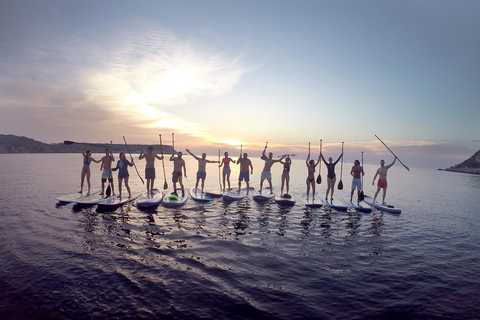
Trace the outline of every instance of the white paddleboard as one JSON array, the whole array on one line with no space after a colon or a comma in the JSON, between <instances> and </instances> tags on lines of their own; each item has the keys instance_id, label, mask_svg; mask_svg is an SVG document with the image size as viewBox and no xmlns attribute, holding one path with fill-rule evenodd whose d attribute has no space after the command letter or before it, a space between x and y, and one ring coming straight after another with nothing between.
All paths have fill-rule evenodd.
<instances>
[{"instance_id":1,"label":"white paddleboard","mask_svg":"<svg viewBox=\"0 0 480 320\"><path fill-rule=\"evenodd\" d=\"M234 189L230 191L226 192L222 195L222 198L227 201L239 201L254 193L255 189L252 187L250 187L247 195L247 188L243 188L238 191L238 189Z\"/></svg>"},{"instance_id":2,"label":"white paddleboard","mask_svg":"<svg viewBox=\"0 0 480 320\"><path fill-rule=\"evenodd\" d=\"M318 194L315 195L315 200L314 198L313 200L311 196L307 198L306 193L302 195L302 201L307 207L314 208L318 208L322 207L323 203L321 199L321 196Z\"/></svg>"},{"instance_id":3,"label":"white paddleboard","mask_svg":"<svg viewBox=\"0 0 480 320\"><path fill-rule=\"evenodd\" d=\"M193 200L201 202L208 202L213 200L211 196L207 195L206 193L201 191L201 189L197 188L191 188L190 191L190 196L191 196Z\"/></svg>"},{"instance_id":4,"label":"white paddleboard","mask_svg":"<svg viewBox=\"0 0 480 320\"><path fill-rule=\"evenodd\" d=\"M74 193L65 195L55 198L58 201L62 203L69 203L74 202L78 199L83 197L86 196L86 192L82 192L84 193ZM91 189L91 195L99 194L101 192L101 188L93 188L95 189Z\"/></svg>"},{"instance_id":5,"label":"white paddleboard","mask_svg":"<svg viewBox=\"0 0 480 320\"><path fill-rule=\"evenodd\" d=\"M389 204L383 205L377 199L374 203L372 197L365 195L364 198L364 202L380 210L392 213L401 213L401 209L398 208L392 205L387 205Z\"/></svg>"},{"instance_id":6,"label":"white paddleboard","mask_svg":"<svg viewBox=\"0 0 480 320\"><path fill-rule=\"evenodd\" d=\"M271 187L267 187L262 189L262 192L258 191L253 194L253 199L257 201L267 201L273 199L275 196L275 191L270 188Z\"/></svg>"},{"instance_id":7,"label":"white paddleboard","mask_svg":"<svg viewBox=\"0 0 480 320\"><path fill-rule=\"evenodd\" d=\"M102 201L97 204L100 207L117 207L125 204L134 200L141 195L141 192L133 192L132 191L130 199L128 196L128 191L122 191L121 197L118 195L112 198L109 198Z\"/></svg>"},{"instance_id":8,"label":"white paddleboard","mask_svg":"<svg viewBox=\"0 0 480 320\"><path fill-rule=\"evenodd\" d=\"M354 198L351 202L350 199L350 195L346 194L344 194L343 197L344 202L351 207L352 207L357 211L361 212L368 213L372 212L372 208L368 206L363 206L362 203L364 201L358 201Z\"/></svg>"},{"instance_id":9,"label":"white paddleboard","mask_svg":"<svg viewBox=\"0 0 480 320\"><path fill-rule=\"evenodd\" d=\"M102 201L111 199L112 198L116 197L116 195L112 195L108 197L104 197L99 194L96 194L94 195L87 196L81 197L72 202L78 205L84 205L84 206L97 204Z\"/></svg>"},{"instance_id":10,"label":"white paddleboard","mask_svg":"<svg viewBox=\"0 0 480 320\"><path fill-rule=\"evenodd\" d=\"M278 195L277 197L276 195L274 199L277 204L284 206L292 206L294 205L296 201L294 197L290 195L286 194L282 195Z\"/></svg>"},{"instance_id":11,"label":"white paddleboard","mask_svg":"<svg viewBox=\"0 0 480 320\"><path fill-rule=\"evenodd\" d=\"M157 189L153 189L153 195L151 194L143 193L141 196L137 198L136 204L137 208L148 208L157 207L160 203L162 200L163 196L163 192Z\"/></svg>"},{"instance_id":12,"label":"white paddleboard","mask_svg":"<svg viewBox=\"0 0 480 320\"><path fill-rule=\"evenodd\" d=\"M188 190L185 190L185 191L182 197L182 190L180 189L176 189L176 194L175 196L173 191L165 195L165 196L162 203L165 207L178 207L183 205L187 202L188 198Z\"/></svg>"}]
</instances>

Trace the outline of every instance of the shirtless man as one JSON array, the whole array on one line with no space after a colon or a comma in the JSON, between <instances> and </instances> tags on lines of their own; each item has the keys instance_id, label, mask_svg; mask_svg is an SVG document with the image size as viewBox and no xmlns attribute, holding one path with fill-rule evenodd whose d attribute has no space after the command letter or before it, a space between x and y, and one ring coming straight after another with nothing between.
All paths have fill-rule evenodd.
<instances>
[{"instance_id":1,"label":"shirtless man","mask_svg":"<svg viewBox=\"0 0 480 320\"><path fill-rule=\"evenodd\" d=\"M238 188L238 192L240 192L242 179L246 181L247 189L247 195L249 192L249 174L253 174L253 166L250 159L248 159L248 154L244 152L243 157L244 158L240 157L237 161L237 165L240 164L240 170ZM249 173L249 169L250 167L251 171Z\"/></svg>"},{"instance_id":2,"label":"shirtless man","mask_svg":"<svg viewBox=\"0 0 480 320\"><path fill-rule=\"evenodd\" d=\"M385 200L387 185L387 172L389 168L393 166L397 158L395 157L393 161L390 165L385 166L385 161L382 159L380 162L381 167L377 169L377 170L372 182L372 185L374 185L377 176L378 174L379 178L377 186L377 190L374 197L374 202L381 188L382 190L383 188L383 196L382 205L386 205Z\"/></svg>"},{"instance_id":3,"label":"shirtless man","mask_svg":"<svg viewBox=\"0 0 480 320\"><path fill-rule=\"evenodd\" d=\"M206 153L202 153L202 158L200 158L195 155L187 149L185 150L198 161L198 167L196 183L195 187L196 189L198 188L198 184L200 179L202 180L201 187L201 191L203 194L204 190L204 184L206 176L206 164L209 163L220 163L219 161L215 161L207 160L206 157Z\"/></svg>"},{"instance_id":4,"label":"shirtless man","mask_svg":"<svg viewBox=\"0 0 480 320\"><path fill-rule=\"evenodd\" d=\"M146 159L145 176L146 181L147 179L147 195L153 195L154 179L155 181L156 175L155 168L154 164L155 158L159 160L163 160L163 156L158 156L157 154L153 153L153 147L149 146L146 154L142 149L139 156L139 160Z\"/></svg>"},{"instance_id":5,"label":"shirtless man","mask_svg":"<svg viewBox=\"0 0 480 320\"><path fill-rule=\"evenodd\" d=\"M112 175L111 165L115 160L112 152L109 148L105 148L105 154L106 155L101 158L101 164L100 171L102 171L101 184L102 182L102 190L100 195L103 196L104 192L105 182L108 180L111 186L111 189L114 196L114 192L113 173Z\"/></svg>"},{"instance_id":6,"label":"shirtless man","mask_svg":"<svg viewBox=\"0 0 480 320\"><path fill-rule=\"evenodd\" d=\"M176 185L177 181L180 184L182 192L182 198L184 195L184 188L182 180L182 168L183 166L184 173L184 177L187 178L186 172L186 168L184 159L182 157L182 152L179 151L176 158L174 153L169 160L174 162L174 169L172 175L172 179L174 191L175 194L176 192Z\"/></svg>"},{"instance_id":7,"label":"shirtless man","mask_svg":"<svg viewBox=\"0 0 480 320\"><path fill-rule=\"evenodd\" d=\"M364 176L364 172L359 160L355 160L351 170L351 174L353 178L352 182L350 202L352 200L355 189L357 189L358 200L359 198L360 200L360 192L362 189L362 182L361 177Z\"/></svg>"},{"instance_id":8,"label":"shirtless man","mask_svg":"<svg viewBox=\"0 0 480 320\"><path fill-rule=\"evenodd\" d=\"M223 179L223 192L225 192L225 180L227 180L228 184L228 190L231 190L230 179L231 168L230 167L230 162L236 163L234 162L236 161L228 157L228 152L225 152L224 155L224 159L223 157L221 164L218 166L220 167L224 166L222 171Z\"/></svg>"},{"instance_id":9,"label":"shirtless man","mask_svg":"<svg viewBox=\"0 0 480 320\"><path fill-rule=\"evenodd\" d=\"M273 194L273 191L271 177L271 167L272 167L274 163L279 162L284 159L287 155L283 155L280 159L276 160L273 160L273 154L271 151L269 154L268 159L265 155L267 147L266 145L263 151L261 159L265 161L265 163L261 176L260 188L259 193L262 193L263 183L265 179L268 180L271 194Z\"/></svg>"}]
</instances>

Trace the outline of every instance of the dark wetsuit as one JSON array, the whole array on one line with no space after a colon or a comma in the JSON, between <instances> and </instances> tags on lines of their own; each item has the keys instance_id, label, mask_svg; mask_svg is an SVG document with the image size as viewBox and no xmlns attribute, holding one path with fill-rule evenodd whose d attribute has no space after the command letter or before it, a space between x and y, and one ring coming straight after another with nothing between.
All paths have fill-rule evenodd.
<instances>
[{"instance_id":1,"label":"dark wetsuit","mask_svg":"<svg viewBox=\"0 0 480 320\"><path fill-rule=\"evenodd\" d=\"M327 177L331 179L335 178L336 177L335 170L335 166L341 158L341 155L335 162L331 163L328 163L324 158L322 154L322 159L326 166L328 171Z\"/></svg>"}]
</instances>

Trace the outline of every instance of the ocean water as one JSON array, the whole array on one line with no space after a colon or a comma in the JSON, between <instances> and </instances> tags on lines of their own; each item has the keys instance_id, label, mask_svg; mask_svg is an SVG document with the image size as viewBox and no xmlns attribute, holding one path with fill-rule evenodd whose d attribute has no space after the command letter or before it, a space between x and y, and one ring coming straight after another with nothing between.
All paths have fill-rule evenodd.
<instances>
[{"instance_id":1,"label":"ocean water","mask_svg":"<svg viewBox=\"0 0 480 320\"><path fill-rule=\"evenodd\" d=\"M410 173L398 164L389 170L387 201L404 210L399 216L375 210L371 213L341 212L305 208L299 199L305 188L306 170L304 160L296 159L292 165L291 192L297 199L297 204L290 208L283 208L274 203L258 204L250 198L240 202L226 203L219 199L203 206L190 199L181 209L159 208L140 212L132 203L109 213L97 212L95 206L86 208L56 204L55 197L78 191L82 157L77 154L0 154L0 319L480 319L480 224L479 214L480 176L412 168ZM186 187L194 187L197 165L195 160L187 156L187 172ZM208 164L207 189L218 190L218 167ZM365 194L373 194L371 183L377 165L365 165ZM352 164L345 163L341 177L345 190L335 190L336 199L349 189L351 181L348 171ZM255 158L252 184L257 189L263 161ZM129 181L133 190L143 191L144 187L132 167ZM92 163L92 186L98 188L100 179L99 165ZM274 165L272 182L279 190L281 165ZM157 161L157 187L161 189L164 181L161 163ZM322 167L323 182L317 188L323 197L327 171ZM166 161L167 183L171 189L171 164ZM234 164L231 181L237 186L238 169ZM142 176L145 163L137 161ZM337 183L340 179L340 166L337 165Z\"/></svg>"}]
</instances>

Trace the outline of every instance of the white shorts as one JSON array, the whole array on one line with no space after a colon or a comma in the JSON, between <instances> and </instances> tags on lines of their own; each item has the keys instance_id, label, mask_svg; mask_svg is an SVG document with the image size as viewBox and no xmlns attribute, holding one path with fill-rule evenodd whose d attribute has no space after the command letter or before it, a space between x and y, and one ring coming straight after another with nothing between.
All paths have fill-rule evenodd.
<instances>
[{"instance_id":1,"label":"white shorts","mask_svg":"<svg viewBox=\"0 0 480 320\"><path fill-rule=\"evenodd\" d=\"M350 189L355 190L356 187L358 191L362 190L362 183L361 178L353 178L352 183L352 188Z\"/></svg>"}]
</instances>

